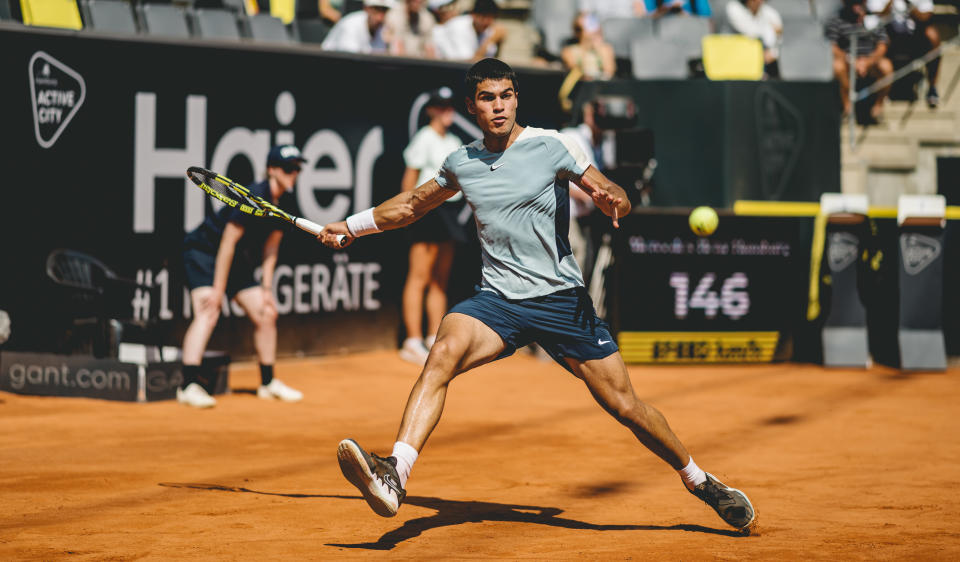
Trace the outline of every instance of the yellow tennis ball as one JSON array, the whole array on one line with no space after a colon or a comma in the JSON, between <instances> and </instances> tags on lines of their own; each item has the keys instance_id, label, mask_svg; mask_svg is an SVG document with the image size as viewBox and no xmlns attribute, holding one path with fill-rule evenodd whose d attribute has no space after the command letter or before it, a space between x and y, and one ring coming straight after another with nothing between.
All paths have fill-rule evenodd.
<instances>
[{"instance_id":1,"label":"yellow tennis ball","mask_svg":"<svg viewBox=\"0 0 960 562\"><path fill-rule=\"evenodd\" d=\"M689 226L694 233L699 236L708 236L712 234L718 226L719 218L716 212L713 208L706 206L701 206L696 208L690 213L689 220Z\"/></svg>"}]
</instances>

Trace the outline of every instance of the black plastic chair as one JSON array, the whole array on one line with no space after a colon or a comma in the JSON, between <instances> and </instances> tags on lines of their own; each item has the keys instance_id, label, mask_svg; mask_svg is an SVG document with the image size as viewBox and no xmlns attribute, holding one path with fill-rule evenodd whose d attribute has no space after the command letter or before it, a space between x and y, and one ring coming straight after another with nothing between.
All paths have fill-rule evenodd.
<instances>
[{"instance_id":1,"label":"black plastic chair","mask_svg":"<svg viewBox=\"0 0 960 562\"><path fill-rule=\"evenodd\" d=\"M60 311L67 328L59 350L69 353L90 353L96 357L118 357L120 342L124 340L124 332L129 328L140 330L146 339L155 340L151 331L158 301L155 289L118 276L99 259L84 253L67 249L55 249L47 256L46 272L55 287L56 310ZM143 302L149 303L149 310L135 311L132 302L138 298Z\"/></svg>"}]
</instances>

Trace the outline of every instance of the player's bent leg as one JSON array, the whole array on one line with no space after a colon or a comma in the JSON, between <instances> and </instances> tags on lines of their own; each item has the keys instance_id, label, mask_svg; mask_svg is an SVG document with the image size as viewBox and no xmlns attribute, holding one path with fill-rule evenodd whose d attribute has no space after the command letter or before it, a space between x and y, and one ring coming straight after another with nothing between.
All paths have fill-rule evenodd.
<instances>
[{"instance_id":1,"label":"player's bent leg","mask_svg":"<svg viewBox=\"0 0 960 562\"><path fill-rule=\"evenodd\" d=\"M592 395L601 407L634 433L641 443L677 470L683 468L689 460L689 455L683 445L672 431L663 415L655 408L639 400L632 385L625 365L619 353L614 353L604 358L585 361L567 359L567 363L577 377L584 381Z\"/></svg>"},{"instance_id":2,"label":"player's bent leg","mask_svg":"<svg viewBox=\"0 0 960 562\"><path fill-rule=\"evenodd\" d=\"M505 348L505 344L498 334L482 322L466 314L452 313L444 317L435 343L431 350L424 368L410 393L397 439L410 445L419 452L441 416L448 384L459 374L496 359Z\"/></svg>"},{"instance_id":3,"label":"player's bent leg","mask_svg":"<svg viewBox=\"0 0 960 562\"><path fill-rule=\"evenodd\" d=\"M687 466L691 458L688 452L670 428L666 420L660 412L637 398L620 353L615 353L602 359L585 361L566 360L575 375L582 379L599 404L625 426L629 428L644 445L678 471ZM739 490L726 486L707 472L705 480L688 490L715 510L726 523L737 529L748 529L755 524L756 513L747 496Z\"/></svg>"},{"instance_id":4,"label":"player's bent leg","mask_svg":"<svg viewBox=\"0 0 960 562\"><path fill-rule=\"evenodd\" d=\"M448 383L460 373L497 358L505 346L499 335L480 321L463 314L447 314L441 324L437 340L431 351L425 367L410 393L397 439L419 452L439 420L443 407ZM353 439L344 439L338 447L338 460L342 473L361 493L374 512L385 517L394 516L406 494L397 471L397 460L394 456L382 457L365 452Z\"/></svg>"}]
</instances>

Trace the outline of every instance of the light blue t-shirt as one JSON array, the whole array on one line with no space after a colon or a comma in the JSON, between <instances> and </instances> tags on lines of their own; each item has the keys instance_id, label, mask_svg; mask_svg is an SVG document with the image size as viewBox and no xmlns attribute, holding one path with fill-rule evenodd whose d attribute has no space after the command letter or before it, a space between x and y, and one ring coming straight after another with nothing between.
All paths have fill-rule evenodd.
<instances>
[{"instance_id":1,"label":"light blue t-shirt","mask_svg":"<svg viewBox=\"0 0 960 562\"><path fill-rule=\"evenodd\" d=\"M461 191L473 211L482 249L482 289L497 291L509 299L531 298L582 285L582 275L571 252L567 235L569 227L569 179L579 179L589 166L588 158L574 141L554 130L526 127L506 151L499 153L487 151L481 139L461 147L447 157L436 178L441 187Z\"/></svg>"}]
</instances>

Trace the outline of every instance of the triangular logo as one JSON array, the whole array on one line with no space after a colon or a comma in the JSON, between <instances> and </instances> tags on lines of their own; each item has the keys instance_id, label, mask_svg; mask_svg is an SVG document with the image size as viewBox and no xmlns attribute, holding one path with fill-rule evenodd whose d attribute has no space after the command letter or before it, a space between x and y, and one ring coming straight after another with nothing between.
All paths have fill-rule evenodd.
<instances>
[{"instance_id":1,"label":"triangular logo","mask_svg":"<svg viewBox=\"0 0 960 562\"><path fill-rule=\"evenodd\" d=\"M852 234L844 232L835 232L830 235L828 251L828 264L831 271L836 272L844 270L853 263L857 258L859 247L859 241L857 237Z\"/></svg>"},{"instance_id":2,"label":"triangular logo","mask_svg":"<svg viewBox=\"0 0 960 562\"><path fill-rule=\"evenodd\" d=\"M55 143L80 108L85 98L85 83L79 74L43 51L37 51L31 58L28 65L28 70L36 138L39 145L44 148L49 148Z\"/></svg>"},{"instance_id":3,"label":"triangular logo","mask_svg":"<svg viewBox=\"0 0 960 562\"><path fill-rule=\"evenodd\" d=\"M802 115L797 107L776 90L767 86L763 86L757 90L755 101L756 121L759 157L760 185L762 194L768 199L780 199L793 178L793 173L805 141L805 129Z\"/></svg>"},{"instance_id":4,"label":"triangular logo","mask_svg":"<svg viewBox=\"0 0 960 562\"><path fill-rule=\"evenodd\" d=\"M900 241L902 260L904 269L908 275L915 275L921 272L935 260L941 254L941 244L937 239L919 234L909 233L901 236Z\"/></svg>"}]
</instances>

